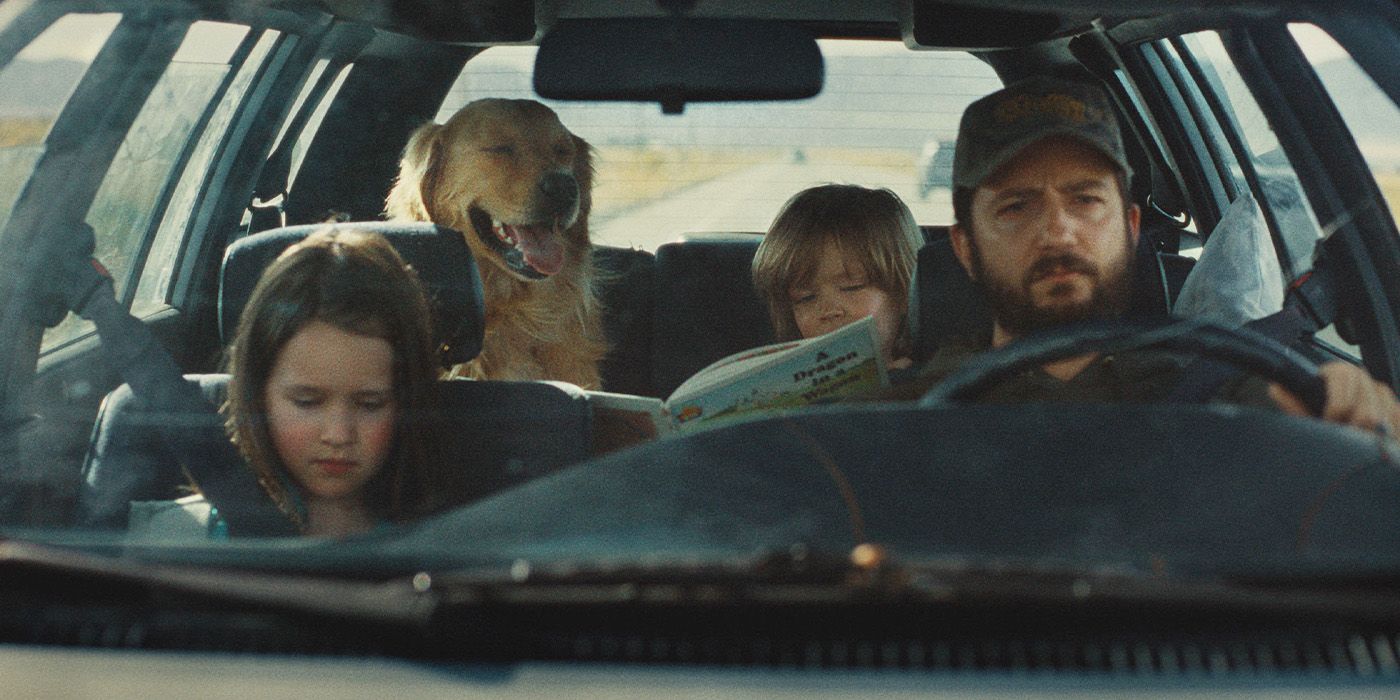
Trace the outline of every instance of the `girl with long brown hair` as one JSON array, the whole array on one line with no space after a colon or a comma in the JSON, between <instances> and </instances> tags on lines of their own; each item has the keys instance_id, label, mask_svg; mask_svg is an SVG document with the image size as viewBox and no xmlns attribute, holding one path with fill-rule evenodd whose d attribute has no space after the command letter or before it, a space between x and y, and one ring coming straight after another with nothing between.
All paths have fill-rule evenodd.
<instances>
[{"instance_id":1,"label":"girl with long brown hair","mask_svg":"<svg viewBox=\"0 0 1400 700\"><path fill-rule=\"evenodd\" d=\"M298 534L339 537L366 532L382 524L409 521L441 508L448 470L433 453L435 352L428 299L416 276L388 242L378 234L327 228L289 247L265 270L245 307L230 350L228 400L221 409L225 428L209 436L157 425L166 444L190 475L196 496L175 501L133 504L131 524L145 535L165 537ZM142 401L175 415L215 411L194 386L183 380L176 365L143 325L114 299L111 282L91 256L91 229L84 226L80 249L87 254L70 256L62 263L66 305L96 324L108 360Z\"/></svg>"}]
</instances>

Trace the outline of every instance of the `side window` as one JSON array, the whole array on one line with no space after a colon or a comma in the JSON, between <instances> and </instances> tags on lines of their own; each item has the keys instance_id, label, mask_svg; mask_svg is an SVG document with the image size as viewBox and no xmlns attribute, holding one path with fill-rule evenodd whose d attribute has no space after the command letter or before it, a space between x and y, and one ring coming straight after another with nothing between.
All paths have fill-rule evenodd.
<instances>
[{"instance_id":1,"label":"side window","mask_svg":"<svg viewBox=\"0 0 1400 700\"><path fill-rule=\"evenodd\" d=\"M802 188L826 182L848 182L889 188L907 202L920 224L946 224L952 221L950 178L953 145L961 112L970 102L1002 86L992 67L970 54L947 51L909 52L901 42L822 40L827 78L822 93L813 99L790 102L687 105L682 115L663 115L655 104L548 102L567 127L598 149L591 229L597 243L650 249L691 232L765 232L784 202ZM534 47L494 47L470 59L436 117L440 123L470 100L486 97L536 98L530 81Z\"/></svg>"},{"instance_id":2,"label":"side window","mask_svg":"<svg viewBox=\"0 0 1400 700\"><path fill-rule=\"evenodd\" d=\"M188 237L188 227L214 159L239 106L264 60L277 43L281 33L268 30L260 36L212 113L198 142L194 147L166 206L165 214L155 235L143 265L131 307L133 313L140 316L162 308L168 301L168 293L181 250Z\"/></svg>"},{"instance_id":3,"label":"side window","mask_svg":"<svg viewBox=\"0 0 1400 700\"><path fill-rule=\"evenodd\" d=\"M298 134L292 148L292 157L288 177L289 184L294 182L313 138L346 79L353 67L353 64L347 64L340 67L332 83L320 98L314 110ZM307 82L307 87L289 115L289 121L301 110L301 104L319 76L314 74Z\"/></svg>"},{"instance_id":4,"label":"side window","mask_svg":"<svg viewBox=\"0 0 1400 700\"><path fill-rule=\"evenodd\" d=\"M1257 175L1259 190L1254 193L1256 201L1272 215L1276 245L1281 245L1279 258L1285 280L1295 279L1311 267L1315 247L1326 232L1311 207L1294 168L1284 153L1277 137L1234 64L1218 33L1206 31L1188 35L1175 42L1172 51L1192 66L1198 82L1194 88L1202 98L1213 104L1220 117L1219 128L1233 137L1229 153L1219 160L1228 168L1234 188L1243 192L1249 187L1239 162L1248 161ZM1343 355L1359 358L1359 349L1343 340L1332 326L1318 332L1318 338ZM1399 121L1392 129L1400 128Z\"/></svg>"},{"instance_id":5,"label":"side window","mask_svg":"<svg viewBox=\"0 0 1400 700\"><path fill-rule=\"evenodd\" d=\"M117 152L85 218L97 232L97 255L115 275L118 296L124 296L154 223L170 193L166 191L181 163L188 157L192 137L206 120L206 114L231 68L230 61L249 31L246 26L200 21L191 26L178 51L150 93ZM47 350L90 331L92 325L71 316L45 333L42 348Z\"/></svg>"},{"instance_id":6,"label":"side window","mask_svg":"<svg viewBox=\"0 0 1400 700\"><path fill-rule=\"evenodd\" d=\"M119 14L84 15L73 14L62 17L52 24L0 71L0 231L5 227L21 192L45 148L45 140L52 125L78 83L120 20Z\"/></svg>"},{"instance_id":7,"label":"side window","mask_svg":"<svg viewBox=\"0 0 1400 700\"><path fill-rule=\"evenodd\" d=\"M1183 37L1183 43L1198 65L1205 84L1199 86L1218 100L1224 113L1224 128L1238 134L1244 152L1234 151L1233 158L1249 160L1258 176L1261 189L1255 196L1260 205L1270 208L1278 227L1278 234L1284 246L1280 256L1285 277L1291 279L1305 272L1310 266L1315 246L1323 231L1311 209L1293 167L1286 157L1274 132L1229 56L1218 34L1214 32L1201 32ZM1237 163L1233 166L1236 184L1242 189L1247 186Z\"/></svg>"},{"instance_id":8,"label":"side window","mask_svg":"<svg viewBox=\"0 0 1400 700\"><path fill-rule=\"evenodd\" d=\"M1343 47L1321 29L1309 24L1292 24L1289 29L1316 72L1347 125L1376 180L1393 218L1400 208L1400 110L1356 63Z\"/></svg>"},{"instance_id":9,"label":"side window","mask_svg":"<svg viewBox=\"0 0 1400 700\"><path fill-rule=\"evenodd\" d=\"M307 102L315 94L316 103L295 134L290 135L293 139L286 177L288 189L295 189L296 178L310 145L321 124L354 65L353 63L338 63L329 85L320 94L316 93L319 85L326 77L326 71L331 68L331 60L324 58L317 60L288 112L271 150L275 153L281 149L291 130L301 118ZM245 209L241 222L244 227L251 222L252 212ZM275 203L270 201L260 203L266 205Z\"/></svg>"}]
</instances>

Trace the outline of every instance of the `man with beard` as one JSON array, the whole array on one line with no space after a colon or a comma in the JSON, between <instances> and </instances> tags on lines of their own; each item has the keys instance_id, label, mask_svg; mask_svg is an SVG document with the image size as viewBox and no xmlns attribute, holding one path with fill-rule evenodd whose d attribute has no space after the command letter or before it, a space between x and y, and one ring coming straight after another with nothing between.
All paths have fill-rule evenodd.
<instances>
[{"instance_id":1,"label":"man with beard","mask_svg":"<svg viewBox=\"0 0 1400 700\"><path fill-rule=\"evenodd\" d=\"M1033 77L970 104L962 117L953 164L955 224L950 227L950 241L958 260L985 295L994 320L989 346L998 348L1030 333L1080 321L1117 318L1127 310L1131 294L1131 272L1142 213L1127 199L1130 171L1117 123L1104 92L1089 84ZM1185 360L1162 351L1142 350L1115 354L1090 354L1050 363L1004 381L986 394L987 401L1148 401L1164 397L1176 383ZM1332 361L1321 368L1328 395L1324 418L1345 424L1400 433L1400 404L1391 390L1354 365ZM947 344L941 347L900 395L919 395L987 346L985 338ZM1241 403L1276 406L1296 415L1308 414L1301 402L1280 387L1247 377L1224 389L1221 398Z\"/></svg>"}]
</instances>

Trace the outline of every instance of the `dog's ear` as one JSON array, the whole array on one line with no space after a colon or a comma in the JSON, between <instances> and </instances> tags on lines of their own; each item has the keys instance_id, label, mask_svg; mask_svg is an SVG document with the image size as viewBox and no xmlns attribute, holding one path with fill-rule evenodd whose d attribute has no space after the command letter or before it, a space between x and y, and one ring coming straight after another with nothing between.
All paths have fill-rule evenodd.
<instances>
[{"instance_id":1,"label":"dog's ear","mask_svg":"<svg viewBox=\"0 0 1400 700\"><path fill-rule=\"evenodd\" d=\"M411 135L400 162L400 173L386 200L385 213L389 218L422 221L432 221L437 220L432 211L434 204L433 194L436 190L442 166L442 124L429 123L420 127Z\"/></svg>"},{"instance_id":2,"label":"dog's ear","mask_svg":"<svg viewBox=\"0 0 1400 700\"><path fill-rule=\"evenodd\" d=\"M573 169L580 193L580 220L586 220L591 209L591 196L594 174L594 149L589 143L580 137L571 133L575 146L575 155L573 165Z\"/></svg>"}]
</instances>

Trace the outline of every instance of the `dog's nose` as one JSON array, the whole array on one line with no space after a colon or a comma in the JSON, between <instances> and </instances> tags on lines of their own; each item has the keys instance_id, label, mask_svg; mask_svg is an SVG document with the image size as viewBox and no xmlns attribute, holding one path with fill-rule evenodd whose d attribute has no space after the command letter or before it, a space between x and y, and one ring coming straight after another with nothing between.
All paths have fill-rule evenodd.
<instances>
[{"instance_id":1,"label":"dog's nose","mask_svg":"<svg viewBox=\"0 0 1400 700\"><path fill-rule=\"evenodd\" d=\"M579 196L579 188L576 179L569 173L556 172L543 175L538 184L538 188L545 199L561 209L571 207Z\"/></svg>"}]
</instances>

